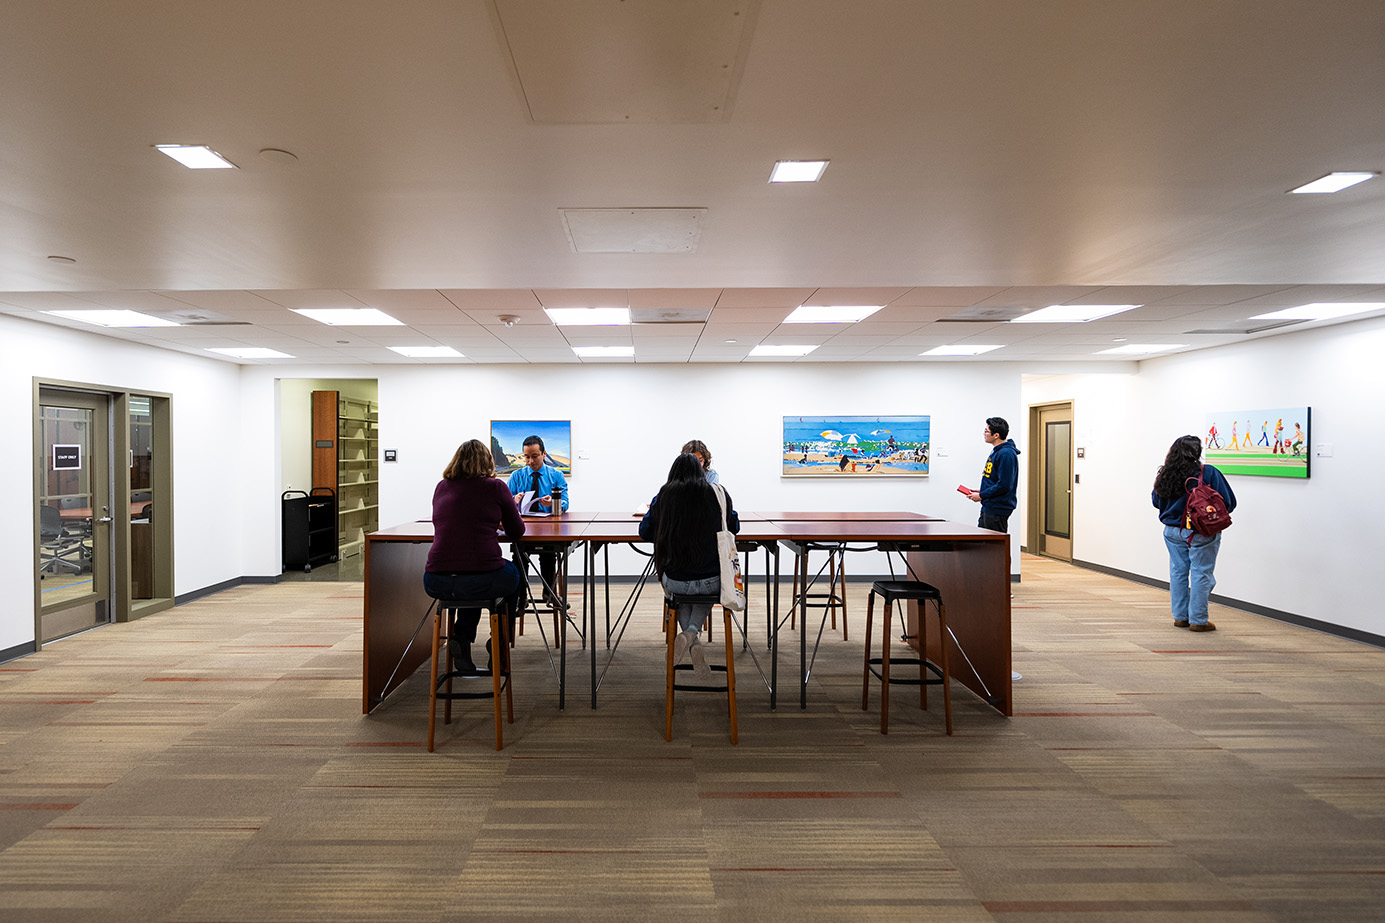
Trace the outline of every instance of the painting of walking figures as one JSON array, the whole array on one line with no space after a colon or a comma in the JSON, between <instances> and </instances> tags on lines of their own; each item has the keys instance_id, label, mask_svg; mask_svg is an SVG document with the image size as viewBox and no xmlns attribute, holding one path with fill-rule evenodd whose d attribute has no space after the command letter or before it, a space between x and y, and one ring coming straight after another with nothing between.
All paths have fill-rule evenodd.
<instances>
[{"instance_id":1,"label":"painting of walking figures","mask_svg":"<svg viewBox=\"0 0 1385 923\"><path fill-rule=\"evenodd\" d=\"M861 477L919 477L928 475L929 459L930 417L926 415L904 416L784 416L783 421L782 476Z\"/></svg>"},{"instance_id":2,"label":"painting of walking figures","mask_svg":"<svg viewBox=\"0 0 1385 923\"><path fill-rule=\"evenodd\" d=\"M1208 414L1203 438L1205 462L1215 465L1223 474L1249 475L1307 479L1310 475L1310 407L1288 407L1259 410L1226 411Z\"/></svg>"}]
</instances>

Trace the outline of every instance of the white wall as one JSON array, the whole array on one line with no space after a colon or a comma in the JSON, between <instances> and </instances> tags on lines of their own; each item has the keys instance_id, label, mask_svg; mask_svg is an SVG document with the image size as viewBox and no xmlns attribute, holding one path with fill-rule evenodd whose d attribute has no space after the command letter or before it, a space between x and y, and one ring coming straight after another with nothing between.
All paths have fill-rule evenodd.
<instances>
[{"instance_id":1,"label":"white wall","mask_svg":"<svg viewBox=\"0 0 1385 923\"><path fill-rule=\"evenodd\" d=\"M97 335L0 315L0 394L0 432L5 432L8 451L0 453L0 477L11 489L0 493L0 516L13 527L0 531L0 585L6 588L0 607L0 651L34 641L33 589L36 580L32 528L36 451L33 441L32 387L34 377L72 381L111 388L172 393L175 560L175 593L185 593L242 575L244 563L234 549L244 544L235 502L228 497L228 487L238 485L245 449L239 438L240 403L238 366L230 363L147 347Z\"/></svg>"},{"instance_id":2,"label":"white wall","mask_svg":"<svg viewBox=\"0 0 1385 923\"><path fill-rule=\"evenodd\" d=\"M381 465L380 521L383 526L429 517L433 487L458 444L471 437L488 441L491 419L571 418L575 456L570 496L575 510L632 510L648 501L665 479L669 464L687 438L700 438L710 446L717 469L740 509L789 510L911 509L973 524L977 506L956 493L957 483L977 484L989 449L980 436L987 415L1020 416L1019 369L1007 364L958 362L843 367L794 363L719 365L610 364L573 366L409 365L370 367L379 382L381 448L398 449L399 462ZM796 414L873 414L931 414L933 445L931 478L839 482L828 479L782 479L779 474L782 416ZM271 528L277 541L247 548L255 574L279 573L276 492L270 507L248 512L247 533ZM246 366L244 396L251 403L265 400L275 378L288 378L283 367ZM342 378L359 371L339 366L294 369L304 377ZM848 570L859 574L884 573L884 564L861 555ZM612 570L631 572L639 559L632 554L612 555ZM1018 573L1018 539L1012 571ZM260 466L272 465L272 459L256 458Z\"/></svg>"},{"instance_id":3,"label":"white wall","mask_svg":"<svg viewBox=\"0 0 1385 923\"><path fill-rule=\"evenodd\" d=\"M1086 457L1075 464L1082 482L1075 487L1073 557L1167 581L1167 556L1149 495L1154 475L1174 437L1205 432L1207 411L1308 405L1312 409L1311 440L1315 454L1324 443L1333 445L1332 457L1313 457L1309 481L1230 475L1239 504L1223 541L1216 573L1218 595L1384 636L1385 613L1373 575L1385 549L1379 530L1380 460L1385 457L1385 429L1380 423L1385 387L1379 364L1385 353L1385 319L1378 318L1246 342L1239 345L1143 361L1132 374L1027 377L1023 387L1024 404L1073 399L1075 444L1086 448Z\"/></svg>"}]
</instances>

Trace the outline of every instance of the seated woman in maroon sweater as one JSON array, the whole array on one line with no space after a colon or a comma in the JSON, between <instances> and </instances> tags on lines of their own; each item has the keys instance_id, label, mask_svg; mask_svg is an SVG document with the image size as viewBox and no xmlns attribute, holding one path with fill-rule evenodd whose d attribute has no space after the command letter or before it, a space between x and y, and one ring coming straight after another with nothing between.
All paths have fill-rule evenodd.
<instances>
[{"instance_id":1,"label":"seated woman in maroon sweater","mask_svg":"<svg viewBox=\"0 0 1385 923\"><path fill-rule=\"evenodd\" d=\"M517 540L526 530L507 484L495 478L494 460L489 447L474 438L459 446L436 488L432 500L434 539L425 565L424 588L435 599L474 599L506 597L511 631L522 606L523 582L516 565L502 555L498 535L502 527L507 540ZM480 616L480 609L460 609L449 636L455 671L466 673L477 673L469 649L475 639Z\"/></svg>"}]
</instances>

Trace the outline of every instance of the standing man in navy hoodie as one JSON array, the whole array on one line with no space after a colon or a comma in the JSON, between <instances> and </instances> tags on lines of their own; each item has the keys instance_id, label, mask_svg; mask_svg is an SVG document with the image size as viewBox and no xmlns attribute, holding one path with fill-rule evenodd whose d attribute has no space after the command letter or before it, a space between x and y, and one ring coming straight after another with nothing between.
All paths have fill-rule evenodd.
<instances>
[{"instance_id":1,"label":"standing man in navy hoodie","mask_svg":"<svg viewBox=\"0 0 1385 923\"><path fill-rule=\"evenodd\" d=\"M970 499L981 504L978 527L1000 532L1008 532L1008 520L1017 504L1018 468L1018 450L1013 441L1008 438L1009 424L1001 417L989 417L982 438L993 448L984 469L980 490L969 493Z\"/></svg>"}]
</instances>

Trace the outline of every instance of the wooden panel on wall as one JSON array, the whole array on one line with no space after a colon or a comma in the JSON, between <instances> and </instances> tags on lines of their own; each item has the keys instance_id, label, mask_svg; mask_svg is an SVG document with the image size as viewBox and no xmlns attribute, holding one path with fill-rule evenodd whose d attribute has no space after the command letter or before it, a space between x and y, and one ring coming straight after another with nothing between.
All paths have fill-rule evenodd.
<instances>
[{"instance_id":1,"label":"wooden panel on wall","mask_svg":"<svg viewBox=\"0 0 1385 923\"><path fill-rule=\"evenodd\" d=\"M312 391L312 486L330 488L335 491L338 485L338 456L337 449L338 427L338 391Z\"/></svg>"}]
</instances>

